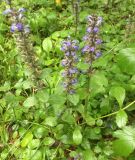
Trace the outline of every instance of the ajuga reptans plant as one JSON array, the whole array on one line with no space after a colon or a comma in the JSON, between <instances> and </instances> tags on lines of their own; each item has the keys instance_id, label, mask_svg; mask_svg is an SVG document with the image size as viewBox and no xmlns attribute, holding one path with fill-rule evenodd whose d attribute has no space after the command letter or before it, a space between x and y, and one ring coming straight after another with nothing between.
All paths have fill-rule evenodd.
<instances>
[{"instance_id":1,"label":"ajuga reptans plant","mask_svg":"<svg viewBox=\"0 0 135 160\"><path fill-rule=\"evenodd\" d=\"M24 13L26 10L23 8L19 8L18 10L9 8L4 11L3 14L6 15L8 14L12 23L10 27L10 30L12 34L15 39L16 45L18 49L18 50L21 54L23 62L27 65L27 67L31 74L30 77L31 80L35 83L36 87L39 87L38 81L39 73L40 73L39 69L37 65L36 58L34 54L32 45L29 39L29 35L30 31L29 26L26 21L26 19Z\"/></svg>"},{"instance_id":2,"label":"ajuga reptans plant","mask_svg":"<svg viewBox=\"0 0 135 160\"><path fill-rule=\"evenodd\" d=\"M101 56L100 45L102 42L102 41L99 36L99 26L101 25L102 21L102 17L99 17L95 15L89 15L87 18L87 25L86 34L83 38L84 42L85 40L85 45L83 49L82 50L82 54L84 55L84 59L85 63L88 63L89 65L89 71L87 72L91 72L91 68L92 64L93 61Z\"/></svg>"},{"instance_id":3,"label":"ajuga reptans plant","mask_svg":"<svg viewBox=\"0 0 135 160\"><path fill-rule=\"evenodd\" d=\"M75 40L71 40L71 39L69 36L66 41L65 39L62 43L62 44L61 50L64 52L65 56L61 63L61 64L64 68L64 71L62 72L62 76L64 79L63 85L68 94L74 94L75 92L75 85L77 82L77 77L78 69L76 67L76 63L78 60L76 52L77 52L79 48L78 43L79 42Z\"/></svg>"}]
</instances>

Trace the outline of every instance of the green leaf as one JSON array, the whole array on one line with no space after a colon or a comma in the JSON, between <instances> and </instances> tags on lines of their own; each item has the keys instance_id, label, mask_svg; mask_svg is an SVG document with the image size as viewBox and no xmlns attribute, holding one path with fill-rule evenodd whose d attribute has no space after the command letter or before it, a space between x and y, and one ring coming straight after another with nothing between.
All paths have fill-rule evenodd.
<instances>
[{"instance_id":1,"label":"green leaf","mask_svg":"<svg viewBox=\"0 0 135 160\"><path fill-rule=\"evenodd\" d=\"M86 160L96 160L96 158L94 154L91 150L87 150L83 152L83 159Z\"/></svg>"},{"instance_id":2,"label":"green leaf","mask_svg":"<svg viewBox=\"0 0 135 160\"><path fill-rule=\"evenodd\" d=\"M45 38L43 41L43 45L42 43L43 48L46 52L50 52L52 49L52 42L50 38L48 37L49 38Z\"/></svg>"},{"instance_id":3,"label":"green leaf","mask_svg":"<svg viewBox=\"0 0 135 160\"><path fill-rule=\"evenodd\" d=\"M48 94L47 90L40 90L42 91L38 91L36 97L37 97L39 101L44 103L48 102L49 98L49 92Z\"/></svg>"},{"instance_id":4,"label":"green leaf","mask_svg":"<svg viewBox=\"0 0 135 160\"><path fill-rule=\"evenodd\" d=\"M122 49L118 55L117 57L118 59L118 64L120 68L123 72L125 72L129 74L135 74L135 66L134 68L135 62L135 48L125 48L127 49Z\"/></svg>"},{"instance_id":5,"label":"green leaf","mask_svg":"<svg viewBox=\"0 0 135 160\"><path fill-rule=\"evenodd\" d=\"M134 128L130 126L126 126L125 128L124 126L122 130L118 130L115 132L114 133L114 137L117 137L118 139L119 140L115 140L113 143L113 149L114 151L117 155L126 157L130 155L129 154L133 152L135 148L135 128ZM124 151L123 153L123 149L124 147Z\"/></svg>"},{"instance_id":6,"label":"green leaf","mask_svg":"<svg viewBox=\"0 0 135 160\"><path fill-rule=\"evenodd\" d=\"M32 149L39 147L40 143L40 140L38 139L34 139L31 141L30 142L28 145L29 148Z\"/></svg>"},{"instance_id":7,"label":"green leaf","mask_svg":"<svg viewBox=\"0 0 135 160\"><path fill-rule=\"evenodd\" d=\"M77 66L78 69L85 70L89 69L89 64L81 62L79 62Z\"/></svg>"},{"instance_id":8,"label":"green leaf","mask_svg":"<svg viewBox=\"0 0 135 160\"><path fill-rule=\"evenodd\" d=\"M51 117L47 117L45 120L45 124L49 126L53 127L57 125L57 121L56 117L54 117L50 116Z\"/></svg>"},{"instance_id":9,"label":"green leaf","mask_svg":"<svg viewBox=\"0 0 135 160\"><path fill-rule=\"evenodd\" d=\"M30 143L33 138L33 134L30 132L28 132L22 140L21 143L21 147L25 147Z\"/></svg>"},{"instance_id":10,"label":"green leaf","mask_svg":"<svg viewBox=\"0 0 135 160\"><path fill-rule=\"evenodd\" d=\"M123 140L119 139L121 140L115 140L113 143L113 149L115 153L116 154L120 156L128 157L130 154L131 153L133 152L134 148L128 140Z\"/></svg>"},{"instance_id":11,"label":"green leaf","mask_svg":"<svg viewBox=\"0 0 135 160\"><path fill-rule=\"evenodd\" d=\"M86 116L84 116L84 118L86 122L89 126L91 126L95 125L95 119L88 115Z\"/></svg>"},{"instance_id":12,"label":"green leaf","mask_svg":"<svg viewBox=\"0 0 135 160\"><path fill-rule=\"evenodd\" d=\"M26 107L31 107L35 105L36 104L36 100L35 97L29 97L24 101L23 105Z\"/></svg>"},{"instance_id":13,"label":"green leaf","mask_svg":"<svg viewBox=\"0 0 135 160\"><path fill-rule=\"evenodd\" d=\"M78 104L79 100L79 95L77 94L73 94L75 95L69 95L68 97L69 101L75 105L76 106Z\"/></svg>"},{"instance_id":14,"label":"green leaf","mask_svg":"<svg viewBox=\"0 0 135 160\"><path fill-rule=\"evenodd\" d=\"M105 87L107 87L108 83L108 81L104 74L105 73L99 72L98 72L93 75L92 76L90 82L90 87L91 93L95 95L99 93L104 93L105 91Z\"/></svg>"},{"instance_id":15,"label":"green leaf","mask_svg":"<svg viewBox=\"0 0 135 160\"><path fill-rule=\"evenodd\" d=\"M49 103L52 105L63 105L65 103L66 99L64 96L55 94L52 94L49 99Z\"/></svg>"},{"instance_id":16,"label":"green leaf","mask_svg":"<svg viewBox=\"0 0 135 160\"><path fill-rule=\"evenodd\" d=\"M10 83L9 82L5 82L4 86L0 86L0 91L4 91L3 92L11 90L10 89Z\"/></svg>"},{"instance_id":17,"label":"green leaf","mask_svg":"<svg viewBox=\"0 0 135 160\"><path fill-rule=\"evenodd\" d=\"M117 86L116 87L112 87L110 91L110 95L114 97L115 97L118 102L120 107L122 107L124 99L125 99L125 89L123 87Z\"/></svg>"},{"instance_id":18,"label":"green leaf","mask_svg":"<svg viewBox=\"0 0 135 160\"><path fill-rule=\"evenodd\" d=\"M46 137L43 142L44 145L50 146L54 144L55 142L55 140L54 139L50 137Z\"/></svg>"},{"instance_id":19,"label":"green leaf","mask_svg":"<svg viewBox=\"0 0 135 160\"><path fill-rule=\"evenodd\" d=\"M117 113L116 118L116 123L119 128L121 128L125 126L127 122L128 118L126 112L122 110L121 110Z\"/></svg>"},{"instance_id":20,"label":"green leaf","mask_svg":"<svg viewBox=\"0 0 135 160\"><path fill-rule=\"evenodd\" d=\"M77 129L76 127L73 133L73 140L76 145L77 145L81 144L82 140L82 135L80 130L77 126Z\"/></svg>"}]
</instances>

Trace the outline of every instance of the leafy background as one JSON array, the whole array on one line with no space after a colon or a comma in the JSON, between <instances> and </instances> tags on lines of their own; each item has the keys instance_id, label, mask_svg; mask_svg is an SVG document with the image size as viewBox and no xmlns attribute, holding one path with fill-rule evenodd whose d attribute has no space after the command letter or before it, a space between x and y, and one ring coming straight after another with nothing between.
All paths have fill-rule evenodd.
<instances>
[{"instance_id":1,"label":"leafy background","mask_svg":"<svg viewBox=\"0 0 135 160\"><path fill-rule=\"evenodd\" d=\"M78 14L79 20L78 24L75 23L75 15L74 15L71 1L35 0L15 0L12 2L14 7L23 7L27 9L26 16L31 29L30 40L33 44L34 52L38 60L38 64L42 69L42 73L40 78L44 83L44 87L36 91L33 89L34 85L27 77L27 67L21 61L19 53L17 52L15 42L10 31L10 22L7 17L3 16L2 13L8 6L5 1L1 1L0 6L0 98L0 160L67 160L135 160L135 111L135 55L135 18L134 10L135 0L95 0L86 0L80 1ZM70 95L66 96L61 87L61 72L62 68L60 64L63 54L60 49L60 42L69 35L79 40L82 47L83 45L82 38L85 33L86 25L86 16L93 13L102 16L104 20L101 32L103 43L102 48L103 56L94 62L94 74L92 74L90 81L90 88L91 92L89 96L88 106L84 107L84 101L87 96L87 87L85 83L87 79L85 75L80 76L76 95ZM81 69L85 68L84 64L79 64ZM75 35L76 24L78 31ZM67 104L67 99L70 105Z\"/></svg>"}]
</instances>

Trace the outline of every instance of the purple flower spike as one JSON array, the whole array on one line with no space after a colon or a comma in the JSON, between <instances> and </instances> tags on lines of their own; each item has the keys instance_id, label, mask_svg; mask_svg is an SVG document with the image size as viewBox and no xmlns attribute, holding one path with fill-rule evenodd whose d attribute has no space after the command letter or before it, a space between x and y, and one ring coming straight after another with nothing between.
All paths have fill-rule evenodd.
<instances>
[{"instance_id":1,"label":"purple flower spike","mask_svg":"<svg viewBox=\"0 0 135 160\"><path fill-rule=\"evenodd\" d=\"M65 66L65 70L66 71L62 72L62 76L64 79L64 85L65 83L64 87L66 92L70 94L74 94L75 93L74 88L75 86L73 85L77 83L77 79L76 79L78 71L78 70L75 65L78 60L77 54L76 53L79 48L78 43L78 41L76 40L71 40L71 39L69 36L66 41L65 39L62 43L62 48L61 48L63 51L65 55L65 57L62 61L62 63L61 63L64 68Z\"/></svg>"},{"instance_id":2,"label":"purple flower spike","mask_svg":"<svg viewBox=\"0 0 135 160\"><path fill-rule=\"evenodd\" d=\"M19 31L23 31L23 24L21 23L17 23L16 26L18 30Z\"/></svg>"},{"instance_id":3,"label":"purple flower spike","mask_svg":"<svg viewBox=\"0 0 135 160\"><path fill-rule=\"evenodd\" d=\"M99 32L99 28L98 27L94 27L93 32L95 33Z\"/></svg>"}]
</instances>

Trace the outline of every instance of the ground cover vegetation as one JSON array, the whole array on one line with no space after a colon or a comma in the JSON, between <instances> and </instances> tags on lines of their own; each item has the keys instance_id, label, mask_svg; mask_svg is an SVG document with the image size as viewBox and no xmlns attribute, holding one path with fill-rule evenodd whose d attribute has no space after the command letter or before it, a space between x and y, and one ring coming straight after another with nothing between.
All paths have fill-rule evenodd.
<instances>
[{"instance_id":1,"label":"ground cover vegetation","mask_svg":"<svg viewBox=\"0 0 135 160\"><path fill-rule=\"evenodd\" d=\"M0 3L0 160L98 160L135 160L135 13L134 8L135 4L135 0L41 0L1 0Z\"/></svg>"}]
</instances>

